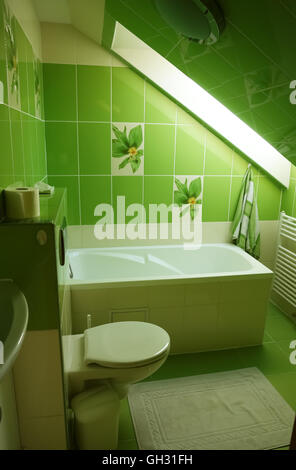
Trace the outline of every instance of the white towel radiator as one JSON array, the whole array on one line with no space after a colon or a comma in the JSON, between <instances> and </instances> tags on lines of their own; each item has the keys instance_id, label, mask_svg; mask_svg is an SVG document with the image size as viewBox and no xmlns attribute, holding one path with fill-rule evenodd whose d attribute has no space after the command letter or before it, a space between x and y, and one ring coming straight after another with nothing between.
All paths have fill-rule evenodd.
<instances>
[{"instance_id":1,"label":"white towel radiator","mask_svg":"<svg viewBox=\"0 0 296 470\"><path fill-rule=\"evenodd\" d=\"M281 214L280 221L277 250L274 272L274 276L272 290L272 300L279 308L296 322L296 218L291 217L282 212Z\"/></svg>"}]
</instances>

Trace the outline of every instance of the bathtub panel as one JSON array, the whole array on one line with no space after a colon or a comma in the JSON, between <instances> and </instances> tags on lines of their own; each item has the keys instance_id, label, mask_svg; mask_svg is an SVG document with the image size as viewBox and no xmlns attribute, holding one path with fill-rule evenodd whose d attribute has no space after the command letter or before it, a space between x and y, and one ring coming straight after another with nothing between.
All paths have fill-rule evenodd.
<instances>
[{"instance_id":1,"label":"bathtub panel","mask_svg":"<svg viewBox=\"0 0 296 470\"><path fill-rule=\"evenodd\" d=\"M126 309L113 310L110 314L110 321L114 323L115 322L132 321L143 322L147 322L148 320L148 309L130 309L124 310Z\"/></svg>"},{"instance_id":2,"label":"bathtub panel","mask_svg":"<svg viewBox=\"0 0 296 470\"><path fill-rule=\"evenodd\" d=\"M161 297L158 287L153 297L153 287L149 293L149 298L153 298L153 305L157 305L157 298L159 302L158 307L147 307L147 321L159 325L169 332L172 342L171 353L182 353L221 349L261 344L263 335L267 303L268 284L264 280L260 299L253 295L248 280L244 283L237 282L240 286L232 284L233 300L226 302L220 302L219 297L214 289L220 286L216 283L202 284L202 288L198 283L193 286L181 286L192 294L190 300L195 304L187 306L184 297L182 305L172 305L173 294L171 299L165 296ZM73 334L83 333L87 326L87 314L92 314L92 326L98 326L112 321L111 313L114 309L114 302L110 302L109 307L101 310L94 310L98 307L97 296L93 297L97 300L92 304L88 299L88 308L79 312L74 309L72 314L73 328ZM130 307L125 311L124 321L135 321L134 312L138 312L140 307L134 308L130 300ZM134 287L134 296L139 302L142 294L142 288ZM212 302L208 303L212 292ZM202 292L206 292L206 297L203 297ZM84 290L89 294L89 290ZM196 291L197 295L192 295Z\"/></svg>"},{"instance_id":3,"label":"bathtub panel","mask_svg":"<svg viewBox=\"0 0 296 470\"><path fill-rule=\"evenodd\" d=\"M108 323L110 322L110 311L109 309L105 309L103 310L90 312L91 316L91 323L93 327Z\"/></svg>"},{"instance_id":4,"label":"bathtub panel","mask_svg":"<svg viewBox=\"0 0 296 470\"><path fill-rule=\"evenodd\" d=\"M154 286L152 287L148 287L148 305L150 308L161 307L172 307L183 306L184 304L185 290L185 286L174 286L170 287L166 286Z\"/></svg>"},{"instance_id":5,"label":"bathtub panel","mask_svg":"<svg viewBox=\"0 0 296 470\"><path fill-rule=\"evenodd\" d=\"M185 288L185 305L189 306L196 305L200 305L211 304L219 301L220 297L220 283L216 282L210 282L208 281L206 282L197 283L192 285L187 285Z\"/></svg>"},{"instance_id":6,"label":"bathtub panel","mask_svg":"<svg viewBox=\"0 0 296 470\"><path fill-rule=\"evenodd\" d=\"M265 319L267 311L267 302L257 302L251 301L247 302L232 302L222 303L219 305L218 324L218 348L231 348L258 345L262 344L265 323Z\"/></svg>"},{"instance_id":7,"label":"bathtub panel","mask_svg":"<svg viewBox=\"0 0 296 470\"><path fill-rule=\"evenodd\" d=\"M90 313L97 310L103 309L106 303L108 307L108 297L106 300L105 298L103 290L99 289L92 289L78 288L72 289L71 287L71 295L72 315Z\"/></svg>"},{"instance_id":8,"label":"bathtub panel","mask_svg":"<svg viewBox=\"0 0 296 470\"><path fill-rule=\"evenodd\" d=\"M177 353L196 352L210 350L256 345L262 342L267 304L271 281L263 279L255 281L235 281L227 283L205 282L170 288L164 286L144 288L136 286L132 289L102 289L75 289L72 293L72 316L74 334L83 333L87 326L87 314L92 314L92 326L98 326L112 321L111 312L115 310L125 310L124 321L134 321L134 311L147 308L147 321L163 327L170 334L172 342L171 353Z\"/></svg>"},{"instance_id":9,"label":"bathtub panel","mask_svg":"<svg viewBox=\"0 0 296 470\"><path fill-rule=\"evenodd\" d=\"M87 314L92 314L92 327L112 322L111 311L124 310L124 320L134 320L134 312L146 309L147 321L163 327L170 335L172 343L171 353L184 353L233 348L261 344L263 338L265 319L272 278L272 272L238 248L231 245L220 245L211 253L208 246L203 254L203 248L192 252L189 259L188 254L182 247L171 246L164 249L151 246L146 253L137 247L111 253L113 262L119 252L119 262L127 255L132 259L137 257L150 256L154 259L161 259L163 263L181 269L181 261L184 265L184 275L158 278L141 278L143 267L137 272L137 262L131 278L117 278L118 271L114 270L114 280L95 278L70 281L72 309L73 333L83 333L87 324ZM75 252L77 267L79 273L79 253ZM222 269L216 272L211 270L215 264ZM110 249L106 256L110 258ZM197 265L196 272L192 270ZM188 273L186 278L185 267Z\"/></svg>"},{"instance_id":10,"label":"bathtub panel","mask_svg":"<svg viewBox=\"0 0 296 470\"><path fill-rule=\"evenodd\" d=\"M84 331L87 319L87 317L85 313L81 313L73 312L72 310L72 334L79 334L84 332L82 331ZM93 325L96 326L98 325Z\"/></svg>"},{"instance_id":11,"label":"bathtub panel","mask_svg":"<svg viewBox=\"0 0 296 470\"><path fill-rule=\"evenodd\" d=\"M109 296L111 308L134 308L147 307L148 301L147 288L139 287L135 288L131 287L129 288L107 289Z\"/></svg>"},{"instance_id":12,"label":"bathtub panel","mask_svg":"<svg viewBox=\"0 0 296 470\"><path fill-rule=\"evenodd\" d=\"M236 281L235 279L229 282L221 282L221 293L220 302L228 302L243 301L248 300L251 296L253 300L261 301L269 297L270 293L271 285L271 280L269 279L256 280Z\"/></svg>"},{"instance_id":13,"label":"bathtub panel","mask_svg":"<svg viewBox=\"0 0 296 470\"><path fill-rule=\"evenodd\" d=\"M186 347L186 340L184 335L183 328L184 311L183 307L169 307L165 308L154 308L149 311L149 317L148 321L163 328L167 331L170 336L171 340L171 353L177 353L182 350Z\"/></svg>"},{"instance_id":14,"label":"bathtub panel","mask_svg":"<svg viewBox=\"0 0 296 470\"><path fill-rule=\"evenodd\" d=\"M192 352L210 350L217 348L218 338L217 328L218 322L218 304L210 304L208 305L197 305L190 307L186 307L184 310L184 325L182 334L183 336L183 352Z\"/></svg>"},{"instance_id":15,"label":"bathtub panel","mask_svg":"<svg viewBox=\"0 0 296 470\"><path fill-rule=\"evenodd\" d=\"M80 334L84 332L87 327L87 313L91 314L91 326L93 327L102 325L110 322L110 309L106 309L95 312L93 311L74 313L72 313L72 322L73 334Z\"/></svg>"},{"instance_id":16,"label":"bathtub panel","mask_svg":"<svg viewBox=\"0 0 296 470\"><path fill-rule=\"evenodd\" d=\"M72 289L72 311L75 313L81 313L86 312L90 313L99 311L100 310L116 308L132 308L147 307L148 303L148 292L146 287L116 288L88 288L82 287L78 288Z\"/></svg>"}]
</instances>

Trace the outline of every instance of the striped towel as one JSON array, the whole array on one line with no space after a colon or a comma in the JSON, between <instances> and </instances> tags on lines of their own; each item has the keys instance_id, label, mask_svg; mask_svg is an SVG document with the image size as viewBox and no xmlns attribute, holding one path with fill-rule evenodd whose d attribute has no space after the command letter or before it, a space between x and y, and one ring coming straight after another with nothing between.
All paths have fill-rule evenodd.
<instances>
[{"instance_id":1,"label":"striped towel","mask_svg":"<svg viewBox=\"0 0 296 470\"><path fill-rule=\"evenodd\" d=\"M257 259L260 257L260 242L259 221L257 203L254 188L253 173L250 165L249 165L243 180L242 188L241 189L232 228L232 242L241 248Z\"/></svg>"}]
</instances>

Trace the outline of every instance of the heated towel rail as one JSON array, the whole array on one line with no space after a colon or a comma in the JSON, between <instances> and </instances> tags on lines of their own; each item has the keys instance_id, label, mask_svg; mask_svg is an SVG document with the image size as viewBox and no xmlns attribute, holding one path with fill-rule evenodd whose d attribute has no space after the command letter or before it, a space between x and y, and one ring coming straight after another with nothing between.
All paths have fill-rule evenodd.
<instances>
[{"instance_id":1,"label":"heated towel rail","mask_svg":"<svg viewBox=\"0 0 296 470\"><path fill-rule=\"evenodd\" d=\"M274 272L274 276L272 290L272 299L281 309L296 321L296 218L291 217L282 212L281 214L276 258Z\"/></svg>"}]
</instances>

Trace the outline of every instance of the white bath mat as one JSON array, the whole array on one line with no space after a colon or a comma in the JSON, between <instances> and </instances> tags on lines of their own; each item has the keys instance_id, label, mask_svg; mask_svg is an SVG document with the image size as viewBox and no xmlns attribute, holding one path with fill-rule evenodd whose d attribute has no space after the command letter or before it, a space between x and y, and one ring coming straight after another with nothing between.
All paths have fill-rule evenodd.
<instances>
[{"instance_id":1,"label":"white bath mat","mask_svg":"<svg viewBox=\"0 0 296 470\"><path fill-rule=\"evenodd\" d=\"M248 368L239 370L159 381L146 382L131 386L128 397L138 443L140 449L152 450L156 449L187 450L243 450L270 449L288 445L290 441L295 414L289 406L260 371L256 368Z\"/></svg>"}]
</instances>

